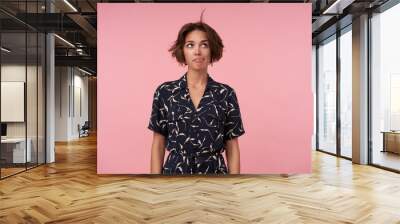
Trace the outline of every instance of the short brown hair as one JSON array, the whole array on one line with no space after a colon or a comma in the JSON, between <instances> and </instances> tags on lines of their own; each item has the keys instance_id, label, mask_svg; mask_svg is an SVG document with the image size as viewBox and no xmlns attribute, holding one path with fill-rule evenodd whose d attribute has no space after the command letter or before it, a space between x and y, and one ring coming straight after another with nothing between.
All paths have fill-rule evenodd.
<instances>
[{"instance_id":1,"label":"short brown hair","mask_svg":"<svg viewBox=\"0 0 400 224\"><path fill-rule=\"evenodd\" d=\"M179 64L186 65L185 59L183 51L183 47L185 43L185 39L188 34L193 31L197 30L205 32L207 36L209 42L211 57L211 63L215 62L221 59L224 45L223 46L222 40L216 31L210 26L204 22L200 21L195 23L188 23L182 26L179 32L176 40L169 50L172 54L173 57L175 57Z\"/></svg>"}]
</instances>

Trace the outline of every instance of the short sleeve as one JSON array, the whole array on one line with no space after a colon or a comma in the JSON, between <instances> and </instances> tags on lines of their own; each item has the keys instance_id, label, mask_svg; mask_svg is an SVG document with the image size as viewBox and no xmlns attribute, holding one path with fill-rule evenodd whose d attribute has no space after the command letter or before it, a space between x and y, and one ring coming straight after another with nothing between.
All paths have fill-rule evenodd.
<instances>
[{"instance_id":1,"label":"short sleeve","mask_svg":"<svg viewBox=\"0 0 400 224\"><path fill-rule=\"evenodd\" d=\"M225 121L224 126L224 142L226 141L242 135L245 133L241 116L241 114L238 101L236 95L235 91L232 89L230 93L228 94L227 99L227 109Z\"/></svg>"},{"instance_id":2,"label":"short sleeve","mask_svg":"<svg viewBox=\"0 0 400 224\"><path fill-rule=\"evenodd\" d=\"M153 97L152 110L150 119L148 127L149 129L159 133L166 137L168 135L167 122L168 124L167 117L168 108L161 94L160 87L158 87L155 92Z\"/></svg>"}]
</instances>

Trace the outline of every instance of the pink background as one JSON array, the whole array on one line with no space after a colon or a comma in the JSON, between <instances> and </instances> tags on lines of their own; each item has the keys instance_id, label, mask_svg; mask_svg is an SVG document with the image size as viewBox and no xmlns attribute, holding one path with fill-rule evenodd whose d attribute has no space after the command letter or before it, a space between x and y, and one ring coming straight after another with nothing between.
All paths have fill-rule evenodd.
<instances>
[{"instance_id":1,"label":"pink background","mask_svg":"<svg viewBox=\"0 0 400 224\"><path fill-rule=\"evenodd\" d=\"M311 4L266 4L262 3L242 4L198 4L168 4L147 3L117 4L103 3L98 5L98 139L97 170L99 174L143 174L150 173L150 163L152 132L147 128L150 117L153 93L158 85L165 81L178 79L186 72L186 67L180 67L167 51L174 41L181 26L186 23L199 21L201 10L205 8L204 21L213 27L220 35L225 46L223 58L209 69L209 73L214 80L228 84L236 90L246 133L239 138L241 153L241 174L291 173L311 173L311 147L313 123L313 103L311 83Z\"/></svg>"}]
</instances>

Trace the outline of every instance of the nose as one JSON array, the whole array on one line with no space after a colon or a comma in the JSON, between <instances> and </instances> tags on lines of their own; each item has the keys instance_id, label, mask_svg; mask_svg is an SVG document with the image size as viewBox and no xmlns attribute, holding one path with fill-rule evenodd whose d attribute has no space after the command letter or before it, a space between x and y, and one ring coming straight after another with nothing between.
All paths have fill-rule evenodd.
<instances>
[{"instance_id":1,"label":"nose","mask_svg":"<svg viewBox=\"0 0 400 224\"><path fill-rule=\"evenodd\" d=\"M198 46L196 47L195 47L194 51L195 55L199 55L200 53L200 47Z\"/></svg>"}]
</instances>

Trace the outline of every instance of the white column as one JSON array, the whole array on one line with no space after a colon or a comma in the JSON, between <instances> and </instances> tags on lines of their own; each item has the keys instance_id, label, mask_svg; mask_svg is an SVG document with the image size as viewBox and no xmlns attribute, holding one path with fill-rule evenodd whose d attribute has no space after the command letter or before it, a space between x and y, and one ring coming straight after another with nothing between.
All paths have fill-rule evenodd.
<instances>
[{"instance_id":1,"label":"white column","mask_svg":"<svg viewBox=\"0 0 400 224\"><path fill-rule=\"evenodd\" d=\"M352 30L352 64L353 62L352 71L353 75L352 82L352 92L353 96L352 105L352 159L354 163L361 164L368 164L368 38L368 15L364 14L357 18L353 19Z\"/></svg>"},{"instance_id":2,"label":"white column","mask_svg":"<svg viewBox=\"0 0 400 224\"><path fill-rule=\"evenodd\" d=\"M55 125L55 47L54 34L50 33L46 35L46 97L46 163L50 163L55 162L55 147L54 143ZM50 1L46 1L47 12L54 12L54 5Z\"/></svg>"},{"instance_id":3,"label":"white column","mask_svg":"<svg viewBox=\"0 0 400 224\"><path fill-rule=\"evenodd\" d=\"M46 118L46 163L51 163L55 161L54 135L55 133L55 74L54 70L55 66L55 55L54 50L55 46L54 41L54 35L50 33L46 36L47 53L46 51L47 68L46 85L47 85L46 100L47 105L46 112L47 117Z\"/></svg>"}]
</instances>

